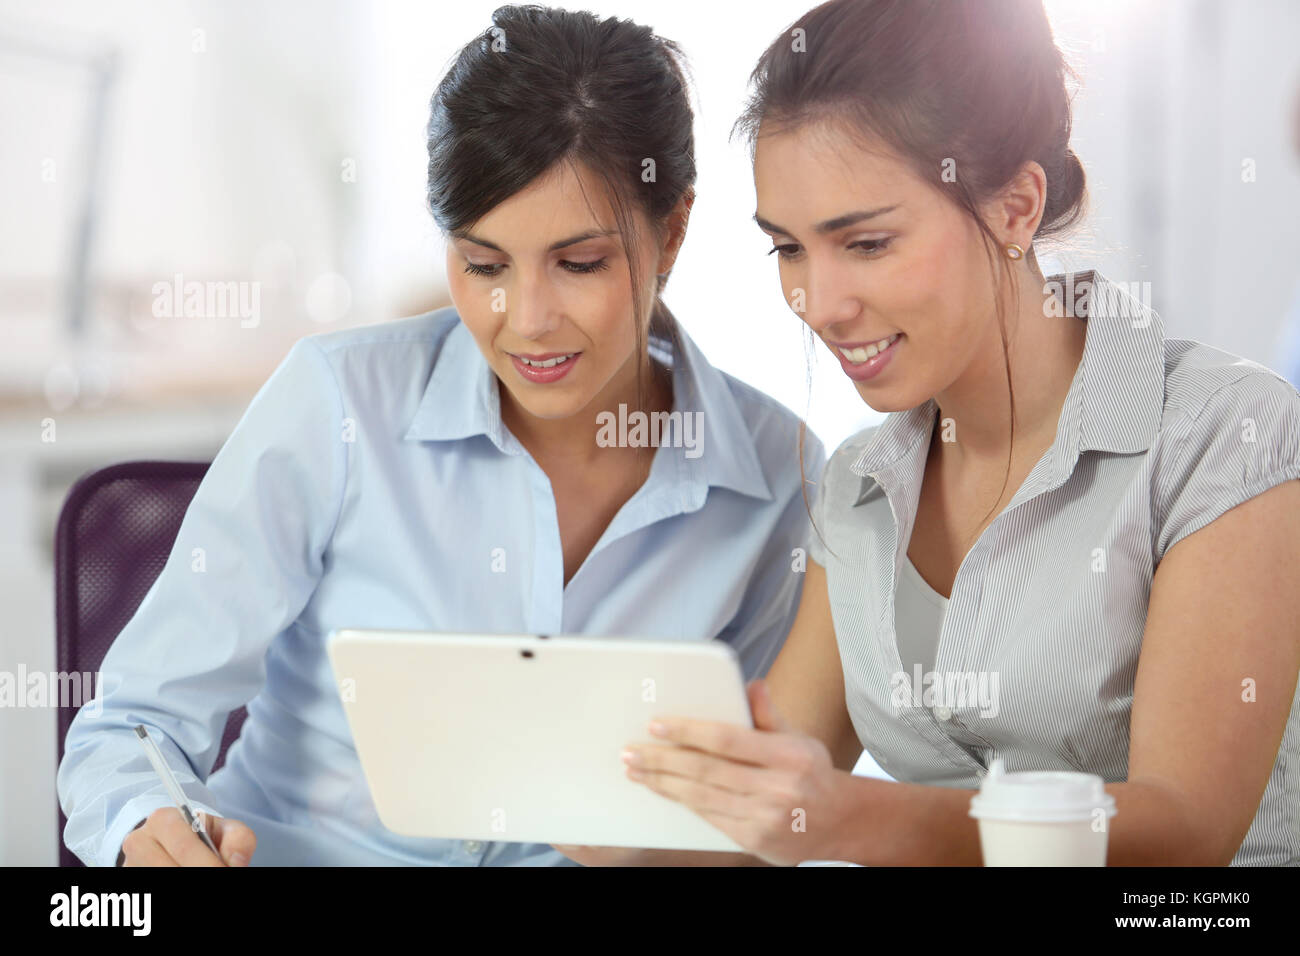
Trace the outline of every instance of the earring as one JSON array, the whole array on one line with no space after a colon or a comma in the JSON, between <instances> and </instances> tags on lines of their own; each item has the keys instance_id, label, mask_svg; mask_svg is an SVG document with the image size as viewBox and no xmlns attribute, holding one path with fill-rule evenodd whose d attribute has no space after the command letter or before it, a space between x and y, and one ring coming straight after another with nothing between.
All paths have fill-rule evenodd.
<instances>
[{"instance_id":1,"label":"earring","mask_svg":"<svg viewBox=\"0 0 1300 956\"><path fill-rule=\"evenodd\" d=\"M1013 243L1008 243L1005 247L1006 255L1013 260L1018 260L1023 258L1025 250L1017 244Z\"/></svg>"}]
</instances>

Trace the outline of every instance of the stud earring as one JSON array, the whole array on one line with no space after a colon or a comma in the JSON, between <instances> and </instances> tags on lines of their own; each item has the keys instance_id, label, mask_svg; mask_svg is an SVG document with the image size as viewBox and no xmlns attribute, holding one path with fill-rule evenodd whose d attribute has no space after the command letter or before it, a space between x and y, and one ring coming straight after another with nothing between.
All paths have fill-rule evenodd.
<instances>
[{"instance_id":1,"label":"stud earring","mask_svg":"<svg viewBox=\"0 0 1300 956\"><path fill-rule=\"evenodd\" d=\"M1008 243L1005 247L1006 255L1013 260L1018 260L1023 258L1025 250L1017 244L1013 243Z\"/></svg>"}]
</instances>

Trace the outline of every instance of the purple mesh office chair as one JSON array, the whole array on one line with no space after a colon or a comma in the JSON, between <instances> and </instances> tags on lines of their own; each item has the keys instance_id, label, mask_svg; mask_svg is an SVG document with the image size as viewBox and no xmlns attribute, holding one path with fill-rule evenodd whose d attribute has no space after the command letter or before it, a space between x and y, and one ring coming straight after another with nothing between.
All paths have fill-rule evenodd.
<instances>
[{"instance_id":1,"label":"purple mesh office chair","mask_svg":"<svg viewBox=\"0 0 1300 956\"><path fill-rule=\"evenodd\" d=\"M61 673L97 672L110 645L134 613L165 564L190 501L209 466L205 463L154 461L120 463L85 475L70 489L58 519L54 551L57 667ZM229 716L214 770L223 764L229 746L239 735L246 713L243 707ZM58 759L62 760L67 733L77 707L58 708ZM60 866L83 865L62 842L66 819L59 808Z\"/></svg>"}]
</instances>

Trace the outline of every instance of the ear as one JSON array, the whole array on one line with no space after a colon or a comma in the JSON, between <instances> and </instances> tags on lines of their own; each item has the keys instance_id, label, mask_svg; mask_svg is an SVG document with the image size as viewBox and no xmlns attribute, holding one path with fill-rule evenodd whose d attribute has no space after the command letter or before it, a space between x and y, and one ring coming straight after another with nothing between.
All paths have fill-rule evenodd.
<instances>
[{"instance_id":1,"label":"ear","mask_svg":"<svg viewBox=\"0 0 1300 956\"><path fill-rule=\"evenodd\" d=\"M657 266L656 273L664 276L671 271L685 236L691 208L695 199L694 189L688 189L667 218L666 228Z\"/></svg>"},{"instance_id":2,"label":"ear","mask_svg":"<svg viewBox=\"0 0 1300 956\"><path fill-rule=\"evenodd\" d=\"M1037 162L1029 161L1024 164L1006 187L986 204L984 211L986 222L1003 243L1015 243L1028 250L1044 213L1047 187L1045 172Z\"/></svg>"}]
</instances>

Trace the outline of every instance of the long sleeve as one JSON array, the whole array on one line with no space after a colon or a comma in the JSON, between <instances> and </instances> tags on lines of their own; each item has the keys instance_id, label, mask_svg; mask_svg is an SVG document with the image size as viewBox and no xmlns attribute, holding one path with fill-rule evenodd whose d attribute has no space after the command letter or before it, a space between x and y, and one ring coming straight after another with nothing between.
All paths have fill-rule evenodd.
<instances>
[{"instance_id":1,"label":"long sleeve","mask_svg":"<svg viewBox=\"0 0 1300 956\"><path fill-rule=\"evenodd\" d=\"M798 610L806 564L800 565L796 562L796 549L808 550L811 528L801 480L795 479L786 490L785 505L777 525L756 563L738 614L722 637L737 651L746 680L765 676L788 636ZM807 429L804 452L804 468L809 475L818 476L822 473L826 458L823 443Z\"/></svg>"},{"instance_id":2,"label":"long sleeve","mask_svg":"<svg viewBox=\"0 0 1300 956\"><path fill-rule=\"evenodd\" d=\"M344 440L344 404L327 358L315 341L299 340L256 396L212 464L189 507L164 569L101 663L99 695L79 711L70 728L57 780L60 803L69 820L64 835L68 847L89 865L114 865L123 837L153 810L171 803L131 729L143 723L160 746L180 784L197 809L220 815L221 809L204 783L218 754L227 715L253 698L265 682L265 656L271 641L299 615L319 581L343 498L350 444Z\"/></svg>"}]
</instances>

